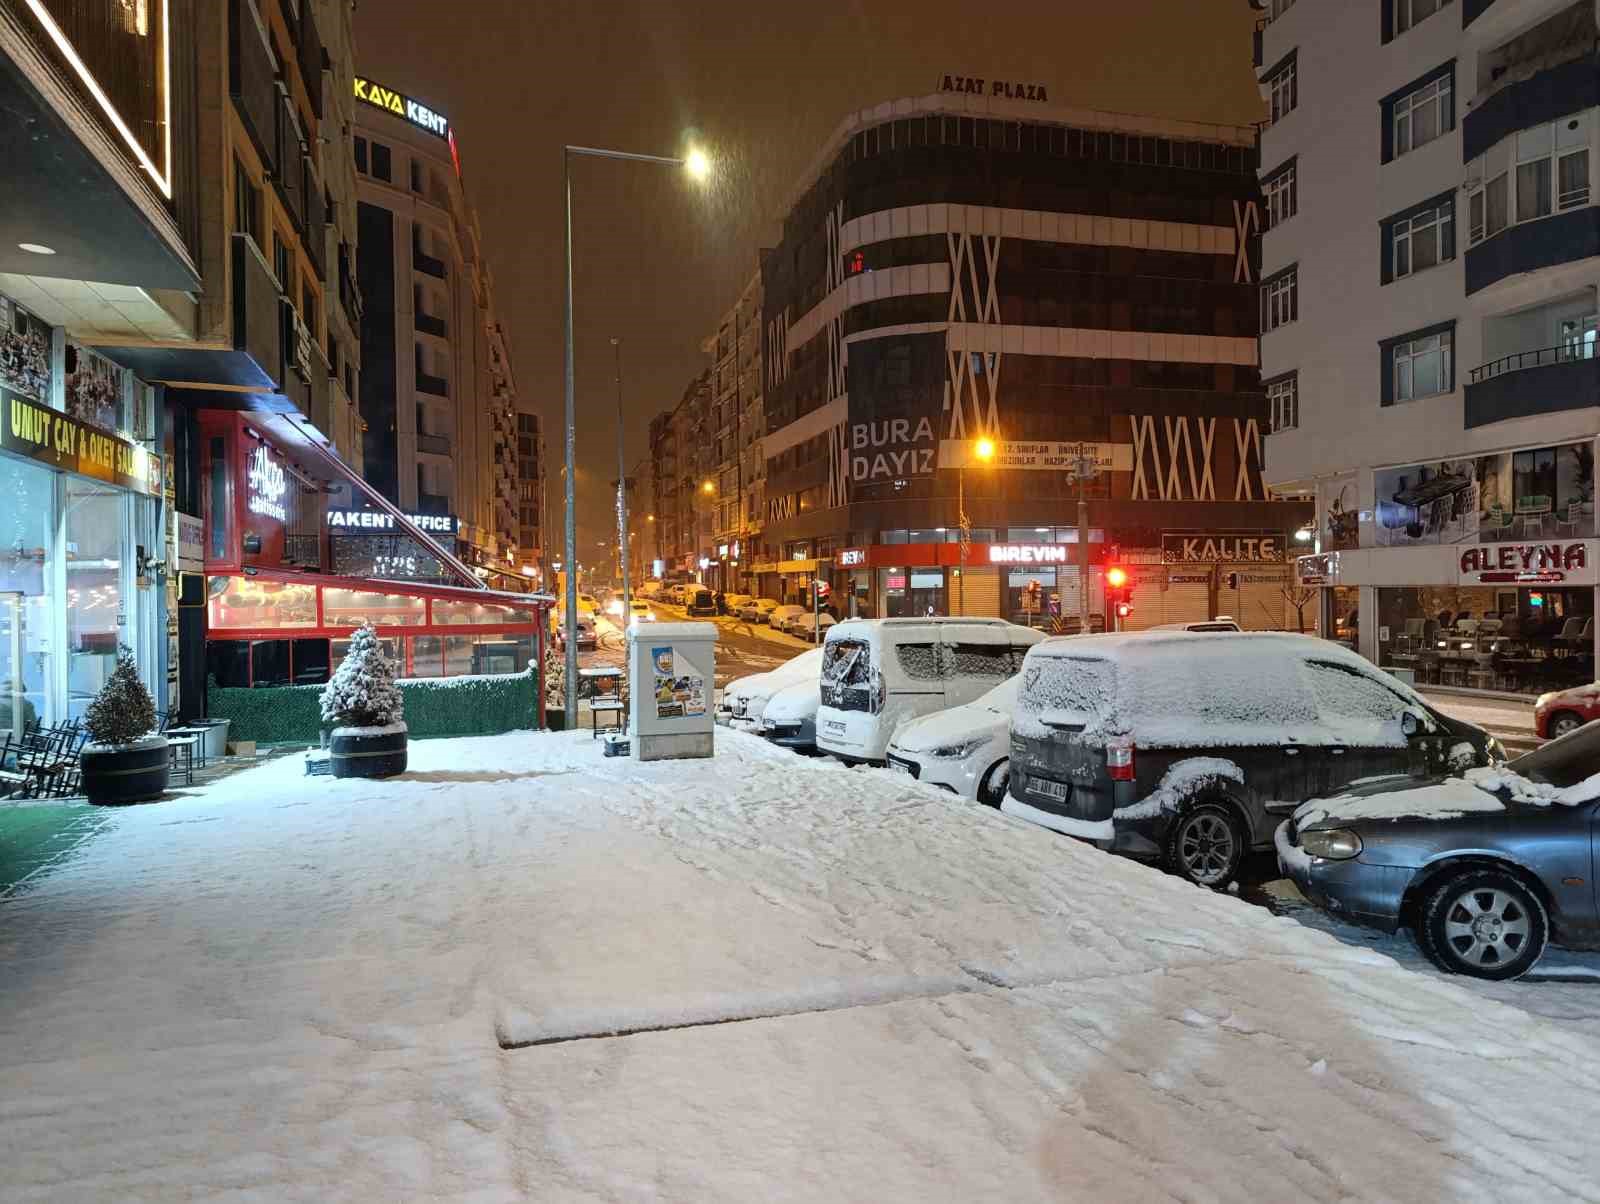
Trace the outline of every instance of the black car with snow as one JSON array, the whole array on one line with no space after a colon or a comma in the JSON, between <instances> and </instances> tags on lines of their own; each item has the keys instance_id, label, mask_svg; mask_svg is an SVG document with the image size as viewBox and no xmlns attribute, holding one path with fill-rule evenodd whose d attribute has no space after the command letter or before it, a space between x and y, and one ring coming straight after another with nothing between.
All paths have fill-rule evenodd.
<instances>
[{"instance_id":1,"label":"black car with snow","mask_svg":"<svg viewBox=\"0 0 1600 1204\"><path fill-rule=\"evenodd\" d=\"M1424 953L1444 971L1495 979L1515 978L1534 966L1548 941L1583 948L1600 947L1600 920L1594 883L1592 841L1600 813L1600 723L1591 723L1504 765L1470 769L1460 776L1427 780L1386 779L1361 784L1335 797L1308 802L1277 830L1278 864L1309 899L1335 914L1391 932L1403 925L1411 927Z\"/></svg>"},{"instance_id":2,"label":"black car with snow","mask_svg":"<svg viewBox=\"0 0 1600 1204\"><path fill-rule=\"evenodd\" d=\"M1356 780L1382 775L1424 776L1489 764L1504 756L1487 732L1438 713L1410 688L1339 645L1308 636L1271 633L1171 633L1068 636L1047 640L1027 652L1011 734L1011 777L1003 811L1130 856L1160 863L1198 884L1220 888L1233 879L1250 849L1271 849L1277 823L1304 801L1335 793Z\"/></svg>"}]
</instances>

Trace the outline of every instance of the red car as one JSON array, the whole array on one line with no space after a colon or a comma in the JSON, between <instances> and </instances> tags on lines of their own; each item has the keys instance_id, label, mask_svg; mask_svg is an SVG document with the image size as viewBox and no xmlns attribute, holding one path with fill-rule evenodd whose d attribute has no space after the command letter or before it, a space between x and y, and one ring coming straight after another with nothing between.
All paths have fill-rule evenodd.
<instances>
[{"instance_id":1,"label":"red car","mask_svg":"<svg viewBox=\"0 0 1600 1204\"><path fill-rule=\"evenodd\" d=\"M1544 694L1537 699L1534 710L1535 725L1538 736L1545 739L1554 739L1600 717L1600 683L1593 683L1561 691Z\"/></svg>"}]
</instances>

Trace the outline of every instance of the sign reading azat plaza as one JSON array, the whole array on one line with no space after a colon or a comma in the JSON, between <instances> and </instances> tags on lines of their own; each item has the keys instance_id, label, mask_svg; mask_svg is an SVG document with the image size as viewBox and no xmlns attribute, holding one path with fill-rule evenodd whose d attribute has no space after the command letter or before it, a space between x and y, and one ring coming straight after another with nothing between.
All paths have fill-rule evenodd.
<instances>
[{"instance_id":1,"label":"sign reading azat plaza","mask_svg":"<svg viewBox=\"0 0 1600 1204\"><path fill-rule=\"evenodd\" d=\"M967 93L1047 103L1049 99L1045 85L1036 83L1025 83L1002 80L987 80L980 77L946 74L941 77L939 91Z\"/></svg>"},{"instance_id":2,"label":"sign reading azat plaza","mask_svg":"<svg viewBox=\"0 0 1600 1204\"><path fill-rule=\"evenodd\" d=\"M440 137L448 137L449 124L446 118L414 100L387 88L357 76L354 80L354 92L356 99L392 113Z\"/></svg>"}]
</instances>

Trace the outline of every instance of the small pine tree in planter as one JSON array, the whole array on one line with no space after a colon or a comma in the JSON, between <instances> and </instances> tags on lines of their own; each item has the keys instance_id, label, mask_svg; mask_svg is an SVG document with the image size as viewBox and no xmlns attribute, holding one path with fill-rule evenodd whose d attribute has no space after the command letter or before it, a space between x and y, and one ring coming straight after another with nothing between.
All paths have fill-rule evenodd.
<instances>
[{"instance_id":1,"label":"small pine tree in planter","mask_svg":"<svg viewBox=\"0 0 1600 1204\"><path fill-rule=\"evenodd\" d=\"M367 624L353 633L347 655L324 689L321 698L322 721L333 724L330 745L330 760L333 776L380 778L404 772L407 761L407 730L403 716L404 706L393 662L387 656L374 628Z\"/></svg>"},{"instance_id":2,"label":"small pine tree in planter","mask_svg":"<svg viewBox=\"0 0 1600 1204\"><path fill-rule=\"evenodd\" d=\"M116 667L86 711L84 721L89 741L82 752L82 783L90 803L110 804L143 801L161 796L169 781L169 756L166 738L157 731L157 717L153 700L140 678L130 650L124 646L119 649Z\"/></svg>"}]
</instances>

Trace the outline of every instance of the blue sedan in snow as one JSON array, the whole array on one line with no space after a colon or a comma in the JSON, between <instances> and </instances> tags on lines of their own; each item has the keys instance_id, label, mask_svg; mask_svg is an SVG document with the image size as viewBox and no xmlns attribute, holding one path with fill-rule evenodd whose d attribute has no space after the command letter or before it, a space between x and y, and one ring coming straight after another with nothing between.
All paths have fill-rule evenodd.
<instances>
[{"instance_id":1,"label":"blue sedan in snow","mask_svg":"<svg viewBox=\"0 0 1600 1204\"><path fill-rule=\"evenodd\" d=\"M1358 784L1339 796L1305 803L1277 830L1275 844L1280 867L1307 897L1329 912L1391 932L1402 926L1412 927L1422 951L1443 971L1491 979L1512 979L1529 971L1550 941L1579 949L1600 947L1592 842L1600 815L1600 720L1503 765L1472 769L1461 776L1426 780L1387 777Z\"/></svg>"}]
</instances>

